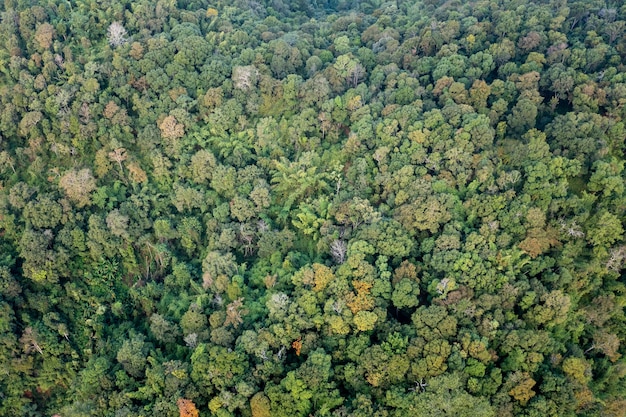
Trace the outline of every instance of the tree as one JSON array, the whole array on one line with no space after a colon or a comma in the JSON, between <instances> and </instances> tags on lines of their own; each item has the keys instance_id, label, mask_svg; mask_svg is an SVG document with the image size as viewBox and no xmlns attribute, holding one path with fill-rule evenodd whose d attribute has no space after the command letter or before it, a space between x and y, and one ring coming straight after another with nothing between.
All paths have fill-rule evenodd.
<instances>
[{"instance_id":1,"label":"tree","mask_svg":"<svg viewBox=\"0 0 626 417\"><path fill-rule=\"evenodd\" d=\"M405 278L401 280L394 286L394 290L391 297L391 300L394 306L398 308L409 308L417 306L419 303L419 288L416 282Z\"/></svg>"},{"instance_id":2,"label":"tree","mask_svg":"<svg viewBox=\"0 0 626 417\"><path fill-rule=\"evenodd\" d=\"M114 47L119 47L127 42L126 35L127 37L127 32L120 22L114 21L116 22L111 23L107 30L107 36L109 44Z\"/></svg>"},{"instance_id":3,"label":"tree","mask_svg":"<svg viewBox=\"0 0 626 417\"><path fill-rule=\"evenodd\" d=\"M617 216L604 210L595 216L594 217L593 226L587 231L587 239L590 243L599 248L606 248L614 243L623 239L624 230L621 222Z\"/></svg>"},{"instance_id":4,"label":"tree","mask_svg":"<svg viewBox=\"0 0 626 417\"><path fill-rule=\"evenodd\" d=\"M410 404L407 408L407 412L417 415L422 415L427 417L447 414L451 414L459 416L474 416L487 417L496 415L496 410L482 397L473 396L466 391L463 386L463 379L459 373L452 373L431 378L426 381L427 384L426 391L421 393L415 393L411 396L411 400Z\"/></svg>"},{"instance_id":5,"label":"tree","mask_svg":"<svg viewBox=\"0 0 626 417\"><path fill-rule=\"evenodd\" d=\"M515 131L522 133L527 131L535 127L535 123L538 113L537 105L531 100L527 98L520 98L520 99L513 108L511 114L508 119L508 125Z\"/></svg>"},{"instance_id":6,"label":"tree","mask_svg":"<svg viewBox=\"0 0 626 417\"><path fill-rule=\"evenodd\" d=\"M52 45L52 41L55 35L55 30L53 26L48 23L43 23L37 27L35 35L35 39L39 45L40 49L48 49Z\"/></svg>"},{"instance_id":7,"label":"tree","mask_svg":"<svg viewBox=\"0 0 626 417\"><path fill-rule=\"evenodd\" d=\"M424 306L418 308L412 316L412 320L419 335L428 341L438 339L448 339L457 334L457 321L455 317L448 315L445 307L432 305L428 307Z\"/></svg>"},{"instance_id":8,"label":"tree","mask_svg":"<svg viewBox=\"0 0 626 417\"><path fill-rule=\"evenodd\" d=\"M124 161L128 158L128 156L125 148L121 147L122 148L116 148L112 151L108 153L108 156L110 160L117 163L119 167L120 173L120 174L124 179L124 171L122 163Z\"/></svg>"},{"instance_id":9,"label":"tree","mask_svg":"<svg viewBox=\"0 0 626 417\"><path fill-rule=\"evenodd\" d=\"M180 330L178 326L164 318L163 316L155 312L150 318L150 331L158 341L165 343L171 343L175 342L177 337L180 333Z\"/></svg>"},{"instance_id":10,"label":"tree","mask_svg":"<svg viewBox=\"0 0 626 417\"><path fill-rule=\"evenodd\" d=\"M270 401L267 397L263 392L258 392L251 398L250 403L251 411L253 417L271 417Z\"/></svg>"},{"instance_id":11,"label":"tree","mask_svg":"<svg viewBox=\"0 0 626 417\"><path fill-rule=\"evenodd\" d=\"M79 208L91 204L90 193L96 189L96 182L90 169L85 168L80 170L71 170L65 173L59 180L59 185L63 190L70 200L74 201Z\"/></svg>"},{"instance_id":12,"label":"tree","mask_svg":"<svg viewBox=\"0 0 626 417\"><path fill-rule=\"evenodd\" d=\"M117 360L123 367L126 372L133 377L140 378L144 376L147 363L147 356L149 345L145 343L145 336L136 333L131 335L130 339L123 342L116 356Z\"/></svg>"},{"instance_id":13,"label":"tree","mask_svg":"<svg viewBox=\"0 0 626 417\"><path fill-rule=\"evenodd\" d=\"M375 313L367 311L361 311L363 310L357 312L354 316L353 320L356 327L359 331L369 331L374 330L376 322L378 321L378 317Z\"/></svg>"},{"instance_id":14,"label":"tree","mask_svg":"<svg viewBox=\"0 0 626 417\"><path fill-rule=\"evenodd\" d=\"M524 405L532 398L536 395L532 388L536 385L536 381L530 378L528 374L522 374L518 373L511 377L512 381L515 385L509 392L509 396L510 395Z\"/></svg>"},{"instance_id":15,"label":"tree","mask_svg":"<svg viewBox=\"0 0 626 417\"><path fill-rule=\"evenodd\" d=\"M371 205L369 201L355 196L353 199L342 203L337 209L335 214L335 218L339 224L350 226L354 231L363 224L369 224L377 222L381 216Z\"/></svg>"},{"instance_id":16,"label":"tree","mask_svg":"<svg viewBox=\"0 0 626 417\"><path fill-rule=\"evenodd\" d=\"M36 352L43 355L43 350L40 344L39 336L36 330L31 327L27 327L24 331L20 340L22 347L23 351L27 354L34 352Z\"/></svg>"},{"instance_id":17,"label":"tree","mask_svg":"<svg viewBox=\"0 0 626 417\"><path fill-rule=\"evenodd\" d=\"M37 200L28 202L23 212L24 219L31 225L36 228L43 229L52 229L59 225L62 219L63 213L63 209L60 204L48 197L39 197Z\"/></svg>"},{"instance_id":18,"label":"tree","mask_svg":"<svg viewBox=\"0 0 626 417\"><path fill-rule=\"evenodd\" d=\"M56 247L53 243L54 236L51 230L38 231L28 228L24 230L18 243L19 255L23 260L22 268L24 276L39 284L48 284L58 282L60 276L66 276L69 265L69 257L67 251L61 247Z\"/></svg>"},{"instance_id":19,"label":"tree","mask_svg":"<svg viewBox=\"0 0 626 417\"><path fill-rule=\"evenodd\" d=\"M161 135L166 139L176 139L180 138L185 135L184 129L184 125L178 122L174 116L170 115L164 118L159 125L159 129L161 130Z\"/></svg>"},{"instance_id":20,"label":"tree","mask_svg":"<svg viewBox=\"0 0 626 417\"><path fill-rule=\"evenodd\" d=\"M298 201L303 198L313 195L315 192L328 189L328 175L324 172L320 172L319 168L315 165L315 159L309 160L303 157L299 163L290 163L285 158L280 162L276 162L276 171L272 178L272 182L276 192L287 211Z\"/></svg>"},{"instance_id":21,"label":"tree","mask_svg":"<svg viewBox=\"0 0 626 417\"><path fill-rule=\"evenodd\" d=\"M209 394L225 389L234 387L242 380L243 376L248 370L248 363L246 355L239 351L234 351L221 346L209 346L206 344L199 344L194 350L191 357L191 379L197 386L207 390Z\"/></svg>"},{"instance_id":22,"label":"tree","mask_svg":"<svg viewBox=\"0 0 626 417\"><path fill-rule=\"evenodd\" d=\"M199 306L195 304L191 304L188 310L183 315L180 320L180 326L183 332L183 335L186 336L190 334L197 334L201 341L202 338L207 336L207 319L206 315L201 312Z\"/></svg>"},{"instance_id":23,"label":"tree","mask_svg":"<svg viewBox=\"0 0 626 417\"><path fill-rule=\"evenodd\" d=\"M113 235L121 237L128 237L127 229L128 227L129 217L124 215L117 209L115 209L108 214L106 218L106 222L107 226Z\"/></svg>"},{"instance_id":24,"label":"tree","mask_svg":"<svg viewBox=\"0 0 626 417\"><path fill-rule=\"evenodd\" d=\"M243 322L242 315L245 314L245 310L243 310L243 298L239 298L227 305L226 312L226 319L224 323L224 327L231 325L236 329Z\"/></svg>"},{"instance_id":25,"label":"tree","mask_svg":"<svg viewBox=\"0 0 626 417\"><path fill-rule=\"evenodd\" d=\"M594 349L598 349L609 358L611 362L615 362L622 356L619 352L620 341L617 335L603 330L599 330L594 334L593 341L592 345L587 351Z\"/></svg>"},{"instance_id":26,"label":"tree","mask_svg":"<svg viewBox=\"0 0 626 417\"><path fill-rule=\"evenodd\" d=\"M183 398L179 398L176 403L179 409L180 417L199 417L199 411L196 407L193 401Z\"/></svg>"},{"instance_id":27,"label":"tree","mask_svg":"<svg viewBox=\"0 0 626 417\"><path fill-rule=\"evenodd\" d=\"M191 159L190 170L192 182L200 183L204 183L211 180L215 168L217 163L214 155L209 151L202 149L193 155Z\"/></svg>"},{"instance_id":28,"label":"tree","mask_svg":"<svg viewBox=\"0 0 626 417\"><path fill-rule=\"evenodd\" d=\"M330 245L330 254L334 261L338 264L343 264L346 259L347 249L347 245L345 241L339 239L335 239Z\"/></svg>"},{"instance_id":29,"label":"tree","mask_svg":"<svg viewBox=\"0 0 626 417\"><path fill-rule=\"evenodd\" d=\"M349 54L344 54L339 56L333 66L338 73L345 78L352 87L356 87L365 74L365 69L357 59L353 58Z\"/></svg>"},{"instance_id":30,"label":"tree","mask_svg":"<svg viewBox=\"0 0 626 417\"><path fill-rule=\"evenodd\" d=\"M235 87L243 91L247 91L255 87L258 81L258 70L253 66L233 66L232 79Z\"/></svg>"},{"instance_id":31,"label":"tree","mask_svg":"<svg viewBox=\"0 0 626 417\"><path fill-rule=\"evenodd\" d=\"M420 198L412 203L401 205L396 210L396 219L407 229L414 232L417 230L421 231L426 230L435 233L439 230L440 225L450 220L451 216L447 209L445 201L443 197L438 198L432 195L432 197Z\"/></svg>"},{"instance_id":32,"label":"tree","mask_svg":"<svg viewBox=\"0 0 626 417\"><path fill-rule=\"evenodd\" d=\"M129 177L132 183L139 184L147 182L148 178L146 173L136 162L132 162L127 165L127 168L129 173Z\"/></svg>"},{"instance_id":33,"label":"tree","mask_svg":"<svg viewBox=\"0 0 626 417\"><path fill-rule=\"evenodd\" d=\"M571 378L579 384L584 385L590 380L591 376L591 368L588 362L586 362L583 358L573 357L569 357L564 360L562 366L563 370L567 376Z\"/></svg>"}]
</instances>

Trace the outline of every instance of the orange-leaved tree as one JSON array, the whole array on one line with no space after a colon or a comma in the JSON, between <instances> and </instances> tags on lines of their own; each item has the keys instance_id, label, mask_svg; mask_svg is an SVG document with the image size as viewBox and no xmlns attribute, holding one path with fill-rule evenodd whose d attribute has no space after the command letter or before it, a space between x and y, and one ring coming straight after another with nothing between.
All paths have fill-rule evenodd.
<instances>
[{"instance_id":1,"label":"orange-leaved tree","mask_svg":"<svg viewBox=\"0 0 626 417\"><path fill-rule=\"evenodd\" d=\"M190 400L181 398L177 400L177 404L180 413L180 417L199 417L199 412L194 403Z\"/></svg>"}]
</instances>

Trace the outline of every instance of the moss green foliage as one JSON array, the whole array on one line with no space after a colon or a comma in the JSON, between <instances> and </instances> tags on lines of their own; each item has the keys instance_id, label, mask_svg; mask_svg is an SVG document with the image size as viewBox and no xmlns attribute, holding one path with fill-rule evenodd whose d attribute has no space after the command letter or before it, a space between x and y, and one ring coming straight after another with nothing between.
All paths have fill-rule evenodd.
<instances>
[{"instance_id":1,"label":"moss green foliage","mask_svg":"<svg viewBox=\"0 0 626 417\"><path fill-rule=\"evenodd\" d=\"M587 1L321 0L37 1L7 0L0 5L0 416L179 416L382 416L623 416L626 408L625 226L626 8L621 2Z\"/></svg>"}]
</instances>

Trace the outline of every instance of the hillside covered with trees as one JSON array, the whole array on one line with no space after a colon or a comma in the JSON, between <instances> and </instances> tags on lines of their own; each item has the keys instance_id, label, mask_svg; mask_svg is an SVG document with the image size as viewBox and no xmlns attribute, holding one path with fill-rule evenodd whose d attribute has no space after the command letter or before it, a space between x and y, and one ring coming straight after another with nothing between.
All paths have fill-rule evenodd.
<instances>
[{"instance_id":1,"label":"hillside covered with trees","mask_svg":"<svg viewBox=\"0 0 626 417\"><path fill-rule=\"evenodd\" d=\"M300 0L115 0L5 0L0 6L0 416L121 417L247 417L626 416L625 142L626 130L626 8L620 1Z\"/></svg>"}]
</instances>

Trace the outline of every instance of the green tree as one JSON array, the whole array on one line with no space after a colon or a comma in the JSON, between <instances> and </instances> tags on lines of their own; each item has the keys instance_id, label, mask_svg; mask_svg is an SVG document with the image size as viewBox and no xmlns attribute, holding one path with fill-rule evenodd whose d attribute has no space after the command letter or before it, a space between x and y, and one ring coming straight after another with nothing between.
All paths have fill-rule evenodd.
<instances>
[{"instance_id":1,"label":"green tree","mask_svg":"<svg viewBox=\"0 0 626 417\"><path fill-rule=\"evenodd\" d=\"M140 378L144 376L147 363L147 354L150 346L145 341L145 336L136 333L130 335L130 339L123 342L122 345L117 352L116 359L123 367L126 372L133 377Z\"/></svg>"}]
</instances>

